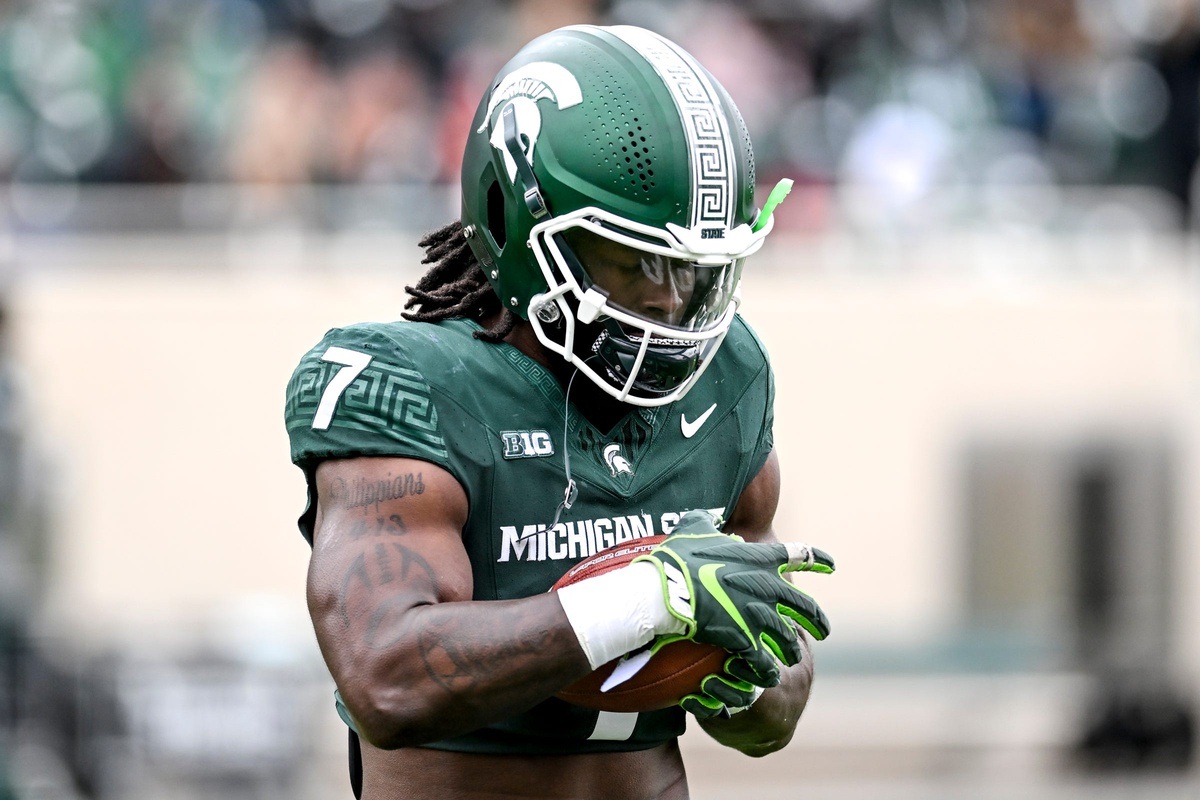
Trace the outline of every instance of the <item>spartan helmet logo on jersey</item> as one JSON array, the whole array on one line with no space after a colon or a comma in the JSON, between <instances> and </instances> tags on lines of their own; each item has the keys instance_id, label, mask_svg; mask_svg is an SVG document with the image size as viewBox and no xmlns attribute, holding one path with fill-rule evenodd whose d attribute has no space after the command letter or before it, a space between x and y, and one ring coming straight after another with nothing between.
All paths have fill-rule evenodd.
<instances>
[{"instance_id":1,"label":"spartan helmet logo on jersey","mask_svg":"<svg viewBox=\"0 0 1200 800\"><path fill-rule=\"evenodd\" d=\"M772 227L771 211L782 195L774 192L761 212L754 208L755 175L751 144L739 112L721 85L681 47L641 27L571 26L545 35L528 44L503 68L480 103L464 155L462 178L462 220L469 244L505 307L529 321L540 341L616 399L640 406L660 406L682 397L707 367L732 323L738 304L738 286L744 259L758 250Z\"/></svg>"},{"instance_id":2,"label":"spartan helmet logo on jersey","mask_svg":"<svg viewBox=\"0 0 1200 800\"><path fill-rule=\"evenodd\" d=\"M612 476L616 477L621 474L633 474L632 468L629 462L621 453L621 448L619 443L612 443L603 448L603 457L609 468Z\"/></svg>"}]
</instances>

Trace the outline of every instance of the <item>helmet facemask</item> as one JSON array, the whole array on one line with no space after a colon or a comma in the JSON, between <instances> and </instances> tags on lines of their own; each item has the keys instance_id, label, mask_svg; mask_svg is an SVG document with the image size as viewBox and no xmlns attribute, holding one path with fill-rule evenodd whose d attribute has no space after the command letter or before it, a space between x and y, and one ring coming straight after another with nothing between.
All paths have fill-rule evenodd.
<instances>
[{"instance_id":1,"label":"helmet facemask","mask_svg":"<svg viewBox=\"0 0 1200 800\"><path fill-rule=\"evenodd\" d=\"M597 208L587 208L535 225L528 240L550 290L531 299L529 319L543 344L569 361L611 397L636 406L659 406L681 398L707 367L731 325L739 303L738 285L744 259L760 248L771 224L756 232L746 224L708 240L700 230L691 231L672 225L665 232L616 216Z\"/></svg>"}]
</instances>

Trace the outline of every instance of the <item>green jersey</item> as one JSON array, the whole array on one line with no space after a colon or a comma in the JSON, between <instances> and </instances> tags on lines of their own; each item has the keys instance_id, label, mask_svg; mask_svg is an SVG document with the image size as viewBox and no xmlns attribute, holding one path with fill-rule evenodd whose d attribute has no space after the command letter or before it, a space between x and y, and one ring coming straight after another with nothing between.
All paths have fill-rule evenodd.
<instances>
[{"instance_id":1,"label":"green jersey","mask_svg":"<svg viewBox=\"0 0 1200 800\"><path fill-rule=\"evenodd\" d=\"M646 536L669 533L683 511L704 507L727 515L766 460L772 446L773 382L764 348L739 317L704 375L682 400L659 408L635 408L609 432L599 431L565 401L564 388L551 372L512 346L482 342L471 335L481 328L471 321L371 323L333 330L300 361L287 388L286 413L292 460L306 472L309 504L298 521L302 534L312 543L316 503L314 473L322 459L364 456L395 456L425 460L452 473L465 490L470 509L462 537L472 566L475 600L515 599L543 593L575 563L611 545ZM652 748L684 732L684 712L677 708L628 716L589 710L552 698L523 714L430 747L474 752L566 754ZM397 497L413 487L350 486L368 504L372 497ZM574 501L551 526L567 485L567 460L578 491Z\"/></svg>"}]
</instances>

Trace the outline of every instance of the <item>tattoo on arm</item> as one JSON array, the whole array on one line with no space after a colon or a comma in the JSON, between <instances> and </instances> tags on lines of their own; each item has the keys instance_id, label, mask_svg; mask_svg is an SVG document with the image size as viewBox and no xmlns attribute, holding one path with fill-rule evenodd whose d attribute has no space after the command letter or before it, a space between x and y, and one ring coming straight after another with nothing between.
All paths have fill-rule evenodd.
<instances>
[{"instance_id":1,"label":"tattoo on arm","mask_svg":"<svg viewBox=\"0 0 1200 800\"><path fill-rule=\"evenodd\" d=\"M544 653L551 635L550 631L529 621L517 618L511 629L520 632L520 638L507 642L498 642L489 647L476 645L469 652L455 646L453 642L474 639L477 645L483 645L481 638L472 631L458 632L463 623L451 619L422 631L418 646L426 671L430 678L448 692L455 693L470 688L479 682L490 678L497 663L508 663L521 658Z\"/></svg>"},{"instance_id":2,"label":"tattoo on arm","mask_svg":"<svg viewBox=\"0 0 1200 800\"><path fill-rule=\"evenodd\" d=\"M399 577L406 585L404 593L376 601L366 635L366 642L373 647L388 647L394 642L378 643L373 640L378 629L393 606L411 607L414 597L437 597L437 582L434 570L419 553L396 542L391 542L389 547L382 542L377 542L372 550L365 550L354 558L342 578L337 601L337 608L344 627L349 628L351 624L349 609L354 591L359 588L372 592L376 587L395 582L398 571ZM393 561L392 551L399 554L398 570Z\"/></svg>"},{"instance_id":3,"label":"tattoo on arm","mask_svg":"<svg viewBox=\"0 0 1200 800\"><path fill-rule=\"evenodd\" d=\"M349 609L354 591L361 588L369 592L399 579L403 584L402 590L379 598L369 599L371 610L363 636L364 643L375 649L386 649L395 645L403 633L385 626L393 612L402 613L415 605L436 597L438 590L436 575L431 565L417 551L395 542L387 543L377 542L372 549L359 554L350 565L343 577L337 605L344 628L351 628Z\"/></svg>"},{"instance_id":4,"label":"tattoo on arm","mask_svg":"<svg viewBox=\"0 0 1200 800\"><path fill-rule=\"evenodd\" d=\"M357 540L368 536L377 537L386 535L401 536L408 532L407 526L400 514L391 514L386 518L382 516L376 516L373 528L365 519L357 519L351 524L349 533L350 539Z\"/></svg>"},{"instance_id":5,"label":"tattoo on arm","mask_svg":"<svg viewBox=\"0 0 1200 800\"><path fill-rule=\"evenodd\" d=\"M391 569L390 559L387 549L383 543L377 543L375 547L375 554L381 576L380 580L381 584L391 583L394 579Z\"/></svg>"},{"instance_id":6,"label":"tattoo on arm","mask_svg":"<svg viewBox=\"0 0 1200 800\"><path fill-rule=\"evenodd\" d=\"M355 478L348 482L344 479L337 478L331 482L330 489L331 501L346 509L361 509L364 516L372 509L378 514L380 504L388 501L401 499L411 495L419 495L424 493L423 473L419 472L393 476L390 471L385 478L373 480L365 478Z\"/></svg>"},{"instance_id":7,"label":"tattoo on arm","mask_svg":"<svg viewBox=\"0 0 1200 800\"><path fill-rule=\"evenodd\" d=\"M362 632L362 642L373 650L393 649L412 629L398 619L416 605L430 605L418 636L416 649L426 672L433 681L447 691L455 693L492 678L496 664L539 656L545 653L552 631L536 619L520 616L511 620L501 636L489 623L483 626L454 614L442 614L428 600L437 596L437 578L433 567L419 552L396 541L375 543L356 556L342 578L338 607L344 627L351 628L350 605L363 602L352 595L364 589L370 592L385 585L400 583L401 590L370 601L370 612Z\"/></svg>"},{"instance_id":8,"label":"tattoo on arm","mask_svg":"<svg viewBox=\"0 0 1200 800\"><path fill-rule=\"evenodd\" d=\"M338 610L345 628L350 628L350 620L348 608L348 601L351 584L357 582L369 590L374 587L366 568L365 555L360 554L353 562L343 577L337 603Z\"/></svg>"}]
</instances>

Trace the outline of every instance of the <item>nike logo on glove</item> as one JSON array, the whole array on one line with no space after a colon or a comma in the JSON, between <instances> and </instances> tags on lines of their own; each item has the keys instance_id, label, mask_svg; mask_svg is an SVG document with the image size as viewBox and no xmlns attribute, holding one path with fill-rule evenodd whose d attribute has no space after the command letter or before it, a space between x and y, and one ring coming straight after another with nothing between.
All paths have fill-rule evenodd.
<instances>
[{"instance_id":1,"label":"nike logo on glove","mask_svg":"<svg viewBox=\"0 0 1200 800\"><path fill-rule=\"evenodd\" d=\"M704 424L718 405L714 402L705 412L692 422L687 421L686 414L681 414L681 430L685 438L692 438Z\"/></svg>"}]
</instances>

